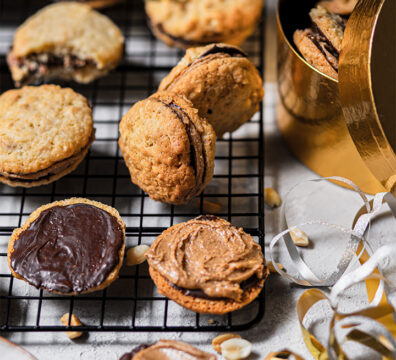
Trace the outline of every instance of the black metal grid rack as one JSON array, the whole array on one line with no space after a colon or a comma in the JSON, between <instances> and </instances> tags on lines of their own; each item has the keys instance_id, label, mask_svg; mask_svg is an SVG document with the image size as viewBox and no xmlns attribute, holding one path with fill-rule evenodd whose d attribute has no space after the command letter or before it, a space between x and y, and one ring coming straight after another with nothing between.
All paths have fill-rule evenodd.
<instances>
[{"instance_id":1,"label":"black metal grid rack","mask_svg":"<svg viewBox=\"0 0 396 360\"><path fill-rule=\"evenodd\" d=\"M171 49L153 37L147 27L142 1L128 0L118 6L103 11L121 27L126 38L125 57L123 63L108 76L89 85L67 84L90 99L93 106L96 131L96 139L85 160L74 173L50 185L31 189L13 188L0 184L0 332L23 331L65 331L69 327L61 326L59 320L64 312L74 313L84 322L81 331L235 331L246 330L259 322L264 316L264 298L262 294L251 304L239 311L224 316L200 315L186 310L160 295L149 277L146 264L135 267L124 266L117 281L103 291L75 297L53 295L42 290L36 290L24 282L13 278L8 268L6 254L8 240L14 228L20 226L34 209L49 202L74 196L86 197L106 203L117 208L127 225L126 248L142 243L150 244L164 229L176 223L188 220L205 212L209 202L214 203L220 208L217 215L225 218L238 226L242 226L264 247L263 156L263 109L238 131L217 141L215 176L201 196L185 206L171 206L154 202L143 192L130 182L130 178L117 145L118 123L122 116L133 104L154 92L160 80L176 63L183 53L179 50ZM49 2L41 0L0 0L0 93L13 87L5 59L16 27L30 15ZM264 25L262 21L257 31L243 46L263 75L264 61Z\"/></svg>"}]
</instances>

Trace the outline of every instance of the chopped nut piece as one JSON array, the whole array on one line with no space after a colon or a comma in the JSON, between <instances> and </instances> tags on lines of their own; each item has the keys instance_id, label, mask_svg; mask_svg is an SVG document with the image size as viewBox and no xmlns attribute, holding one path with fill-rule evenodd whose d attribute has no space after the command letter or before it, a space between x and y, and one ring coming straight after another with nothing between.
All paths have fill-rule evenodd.
<instances>
[{"instance_id":1,"label":"chopped nut piece","mask_svg":"<svg viewBox=\"0 0 396 360\"><path fill-rule=\"evenodd\" d=\"M75 327L82 326L82 325L81 321L73 314L72 313L70 320L70 326L77 326ZM82 332L74 331L69 331L65 334L71 339L75 339L79 337L83 334ZM69 320L69 313L65 313L61 318L61 321L64 326L68 326Z\"/></svg>"},{"instance_id":2,"label":"chopped nut piece","mask_svg":"<svg viewBox=\"0 0 396 360\"><path fill-rule=\"evenodd\" d=\"M297 228L295 228L290 231L290 235L293 241L296 246L306 247L309 246L309 239L306 233L303 231Z\"/></svg>"},{"instance_id":3,"label":"chopped nut piece","mask_svg":"<svg viewBox=\"0 0 396 360\"><path fill-rule=\"evenodd\" d=\"M217 323L214 319L209 319L208 322L210 325L213 325Z\"/></svg>"},{"instance_id":4,"label":"chopped nut piece","mask_svg":"<svg viewBox=\"0 0 396 360\"><path fill-rule=\"evenodd\" d=\"M272 208L275 208L280 206L282 202L280 197L277 191L272 188L265 188L264 191L264 200L266 204Z\"/></svg>"},{"instance_id":5,"label":"chopped nut piece","mask_svg":"<svg viewBox=\"0 0 396 360\"><path fill-rule=\"evenodd\" d=\"M271 273L277 273L277 272L272 262L273 261L266 261L266 265ZM278 263L275 264L277 265L279 269L283 270L284 268L282 264Z\"/></svg>"},{"instance_id":6,"label":"chopped nut piece","mask_svg":"<svg viewBox=\"0 0 396 360\"><path fill-rule=\"evenodd\" d=\"M251 353L252 348L252 344L248 341L244 339L238 338L233 338L223 342L221 345L221 353L225 359L230 360L237 360L246 359Z\"/></svg>"},{"instance_id":7,"label":"chopped nut piece","mask_svg":"<svg viewBox=\"0 0 396 360\"><path fill-rule=\"evenodd\" d=\"M225 341L234 338L241 338L241 336L237 334L227 333L228 334L223 334L216 337L212 340L212 345L213 349L219 353L221 353L221 344Z\"/></svg>"},{"instance_id":8,"label":"chopped nut piece","mask_svg":"<svg viewBox=\"0 0 396 360\"><path fill-rule=\"evenodd\" d=\"M146 260L145 255L148 250L149 250L149 246L145 245L139 245L129 249L127 253L127 260L126 262L128 266L138 265L142 263Z\"/></svg>"}]
</instances>

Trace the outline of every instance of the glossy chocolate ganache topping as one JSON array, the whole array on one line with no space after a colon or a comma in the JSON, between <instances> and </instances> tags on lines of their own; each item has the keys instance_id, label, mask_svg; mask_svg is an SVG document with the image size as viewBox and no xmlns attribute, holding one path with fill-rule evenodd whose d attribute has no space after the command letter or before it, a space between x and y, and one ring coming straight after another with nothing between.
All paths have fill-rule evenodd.
<instances>
[{"instance_id":1,"label":"glossy chocolate ganache topping","mask_svg":"<svg viewBox=\"0 0 396 360\"><path fill-rule=\"evenodd\" d=\"M236 228L226 221L214 216L202 216L185 223L179 224L170 228L157 238L146 255L150 266L157 271L172 284L182 289L201 290L210 298L224 298L239 301L242 296L244 283L253 278L258 281L265 276L264 258L260 246L253 241L252 237L241 229Z\"/></svg>"},{"instance_id":2,"label":"glossy chocolate ganache topping","mask_svg":"<svg viewBox=\"0 0 396 360\"><path fill-rule=\"evenodd\" d=\"M87 204L78 203L73 205L51 207L41 212L37 219L32 222L29 227L20 234L14 243L10 258L10 264L15 273L21 276L36 288L44 288L49 291L68 293L74 292L79 293L101 284L119 262L119 252L123 242L123 231L115 216L98 207Z\"/></svg>"},{"instance_id":3,"label":"glossy chocolate ganache topping","mask_svg":"<svg viewBox=\"0 0 396 360\"><path fill-rule=\"evenodd\" d=\"M123 355L120 360L168 360L215 360L216 356L210 354L202 351L186 343L173 340L159 340L156 344L149 346L146 345L140 346L129 353Z\"/></svg>"}]
</instances>

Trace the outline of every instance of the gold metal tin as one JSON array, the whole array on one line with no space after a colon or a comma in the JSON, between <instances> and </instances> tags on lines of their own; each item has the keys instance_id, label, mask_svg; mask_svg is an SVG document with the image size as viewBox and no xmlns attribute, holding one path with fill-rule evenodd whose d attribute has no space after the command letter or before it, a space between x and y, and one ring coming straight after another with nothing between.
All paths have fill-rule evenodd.
<instances>
[{"instance_id":1,"label":"gold metal tin","mask_svg":"<svg viewBox=\"0 0 396 360\"><path fill-rule=\"evenodd\" d=\"M321 176L342 176L350 179L359 185L367 194L392 189L396 175L396 156L392 148L396 148L396 119L395 115L396 99L389 101L395 94L394 87L396 82L394 61L391 69L385 69L384 65L389 65L394 59L390 54L383 64L385 41L377 41L384 38L396 44L396 32L390 33L389 27L395 25L395 0L361 0L350 19L345 33L340 60L339 84L336 80L322 73L307 63L294 47L292 37L295 29L303 29L310 26L309 10L316 5L317 0L278 0L277 18L278 28L278 83L279 99L277 113L278 124L283 136L293 153L306 165ZM385 131L389 132L392 145L388 141ZM385 38L384 31L389 31Z\"/></svg>"}]
</instances>

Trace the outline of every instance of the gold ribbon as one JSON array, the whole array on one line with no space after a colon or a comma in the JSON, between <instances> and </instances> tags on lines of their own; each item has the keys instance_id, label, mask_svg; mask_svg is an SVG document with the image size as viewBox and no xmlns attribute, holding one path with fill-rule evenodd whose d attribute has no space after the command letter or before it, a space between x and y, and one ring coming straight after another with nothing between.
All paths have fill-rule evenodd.
<instances>
[{"instance_id":1,"label":"gold ribbon","mask_svg":"<svg viewBox=\"0 0 396 360\"><path fill-rule=\"evenodd\" d=\"M352 272L357 274L342 276L333 288L331 300L324 292L314 288L305 291L298 300L296 308L305 345L315 360L349 360L337 339L335 331L336 326L340 326L344 329L347 329L347 333L342 343L346 341L352 341L368 347L382 355L384 359L395 359L396 349L396 324L393 317L395 310L388 302L383 289L383 282L387 281L380 273L377 267L373 267L373 262L379 260L385 253L380 249L374 254L371 263L369 254L365 248L362 238L356 252L362 267ZM322 344L304 325L304 320L307 314L314 305L321 301L328 301L333 310L333 314L330 324L330 334L327 347ZM378 306L373 306L347 314L339 312L335 299L344 290L362 280L365 281L369 302L379 302ZM354 220L353 227L361 220L377 210L382 197L377 197L370 202L370 208L366 203L358 212ZM383 325L383 332L374 334L359 329L363 319L371 320ZM293 358L299 360L304 358L289 350L281 350L283 351L270 353L265 360L286 359ZM353 275L357 275L363 267L366 271L356 277L356 282L351 281ZM376 299L381 290L382 294L380 301ZM282 272L278 272L283 276Z\"/></svg>"}]
</instances>

